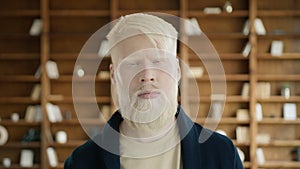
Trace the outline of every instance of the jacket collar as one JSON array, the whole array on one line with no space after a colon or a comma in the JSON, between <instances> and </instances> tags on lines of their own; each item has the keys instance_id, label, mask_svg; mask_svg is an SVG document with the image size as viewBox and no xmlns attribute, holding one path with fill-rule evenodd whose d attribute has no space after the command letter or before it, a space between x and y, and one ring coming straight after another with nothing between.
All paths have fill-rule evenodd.
<instances>
[{"instance_id":1,"label":"jacket collar","mask_svg":"<svg viewBox=\"0 0 300 169\"><path fill-rule=\"evenodd\" d=\"M119 126L123 119L120 113L120 111L116 111L106 125L104 126L102 136L99 140L103 146L104 145L114 152L114 153L109 152L105 150L103 154L104 159L107 169L120 169L120 160L119 151ZM181 140L181 154L183 162L183 168L195 168L192 161L196 162L197 161L196 157L193 153L195 149L194 144L197 140L195 137L196 132L191 132L193 128L194 124L191 119L187 116L179 105L176 113L177 123Z\"/></svg>"}]
</instances>

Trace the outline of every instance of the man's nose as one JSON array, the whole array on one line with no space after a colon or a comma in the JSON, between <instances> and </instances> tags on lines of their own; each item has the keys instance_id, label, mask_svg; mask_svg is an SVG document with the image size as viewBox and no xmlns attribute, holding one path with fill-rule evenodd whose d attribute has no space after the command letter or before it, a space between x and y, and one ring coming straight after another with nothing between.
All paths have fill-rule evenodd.
<instances>
[{"instance_id":1,"label":"man's nose","mask_svg":"<svg viewBox=\"0 0 300 169\"><path fill-rule=\"evenodd\" d=\"M139 81L142 83L149 82L155 82L156 79L154 75L152 70L148 69L146 69L142 71L141 74Z\"/></svg>"}]
</instances>

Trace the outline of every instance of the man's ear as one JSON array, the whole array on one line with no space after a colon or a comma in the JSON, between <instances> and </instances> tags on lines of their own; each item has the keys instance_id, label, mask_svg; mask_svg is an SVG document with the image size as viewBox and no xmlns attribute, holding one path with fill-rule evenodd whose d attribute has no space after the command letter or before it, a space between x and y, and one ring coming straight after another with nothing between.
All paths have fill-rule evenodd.
<instances>
[{"instance_id":1,"label":"man's ear","mask_svg":"<svg viewBox=\"0 0 300 169\"><path fill-rule=\"evenodd\" d=\"M110 71L110 75L111 83L114 84L115 84L115 78L114 71L113 64L110 64L109 67Z\"/></svg>"},{"instance_id":2,"label":"man's ear","mask_svg":"<svg viewBox=\"0 0 300 169\"><path fill-rule=\"evenodd\" d=\"M177 65L177 76L178 84L181 78L181 69L179 63Z\"/></svg>"}]
</instances>

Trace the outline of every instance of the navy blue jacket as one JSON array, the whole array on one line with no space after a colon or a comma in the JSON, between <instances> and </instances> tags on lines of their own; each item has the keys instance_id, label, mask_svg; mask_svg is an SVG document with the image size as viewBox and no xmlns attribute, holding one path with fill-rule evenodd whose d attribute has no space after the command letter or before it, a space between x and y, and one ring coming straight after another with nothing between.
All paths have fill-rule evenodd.
<instances>
[{"instance_id":1,"label":"navy blue jacket","mask_svg":"<svg viewBox=\"0 0 300 169\"><path fill-rule=\"evenodd\" d=\"M191 121L191 119L185 114L183 110L179 107L176 115L180 136L182 136L182 133L188 132L182 140L181 138L181 152L184 169L244 169L235 147L229 138L204 128L200 125ZM97 145L94 141L108 142L107 137L110 137L110 144L118 149L119 145L119 141L118 137L111 139L112 135L110 129L112 128L117 131L119 131L119 126L123 119L118 110L111 118L105 126L102 133L92 140L89 140L84 144L75 149L73 153L65 160L64 169L120 169L120 156L114 154L109 152ZM200 133L203 134L211 135L205 142L201 143L199 141L199 137ZM106 126L110 124L110 128Z\"/></svg>"}]
</instances>

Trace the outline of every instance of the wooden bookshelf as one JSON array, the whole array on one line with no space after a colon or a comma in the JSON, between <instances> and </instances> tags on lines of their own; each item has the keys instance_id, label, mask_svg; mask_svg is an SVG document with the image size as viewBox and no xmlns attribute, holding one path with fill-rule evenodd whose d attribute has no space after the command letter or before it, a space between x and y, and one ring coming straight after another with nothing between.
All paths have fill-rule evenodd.
<instances>
[{"instance_id":1,"label":"wooden bookshelf","mask_svg":"<svg viewBox=\"0 0 300 169\"><path fill-rule=\"evenodd\" d=\"M189 84L193 81L187 77L182 76L181 97L181 105L193 105L200 104L198 115L194 120L201 124L213 124L218 123L217 129L224 130L236 146L240 148L245 154L244 167L249 169L268 168L300 168L300 162L294 161L290 152L295 148L300 147L300 136L299 132L300 122L300 66L300 31L298 30L300 21L300 0L275 0L271 2L267 0L230 0L233 7L233 13L227 13L222 9L226 1L212 0L208 1L176 0L149 1L141 0L89 0L85 1L75 0L68 1L54 0L2 0L0 7L0 19L5 23L0 29L0 115L1 119L0 125L8 129L10 137L7 143L0 147L0 161L5 157L11 158L12 164L11 168L22 168L19 164L20 153L21 149L32 149L35 154L34 164L33 168L52 168L61 169L64 161L73 150L89 138L83 129L75 111L74 103L80 103L89 111L92 103L96 101L97 107L107 106L114 107L110 87L110 80L92 76L91 70L87 69L84 78L73 78L74 65L81 49L85 43L94 32L111 21L123 15L139 12L159 12L171 14L183 18L196 18L202 31L209 39L217 51L225 72L226 88L226 101L220 122L208 117L212 103L211 90L211 81L218 82L225 80L223 76L209 76L204 66L208 63L213 63L217 60L208 56L203 56L202 60L184 44L179 43L178 55L183 62L192 67L204 67L204 75L194 79L199 88L200 99L190 96ZM72 100L72 84L73 80L81 84L95 82L95 92L96 98L91 97L82 91L82 97ZM25 120L26 108L31 105L42 105L43 117L42 122L29 122ZM64 118L62 122L50 122L47 116L46 109L47 102L58 105ZM297 120L284 120L282 108L284 103L295 103L297 107ZM23 137L30 128L42 130L41 141L22 144ZM56 61L60 75L59 79L50 79L47 75L45 66L48 60ZM237 142L236 131L237 126L245 126L250 128L250 141L245 143ZM256 93L256 85L261 82L270 83L270 96L266 98L257 98ZM60 130L66 131L68 135L67 143L61 144L51 141L45 133L50 130L51 138ZM55 167L49 167L46 150L49 147L53 147L58 154L59 165ZM275 40L281 40L284 44L283 55L275 57L270 54L271 44ZM43 26L40 34L34 37L28 33L35 18L43 20ZM266 31L266 35L257 35L254 23L255 18L260 18L263 22ZM250 118L245 120L237 120L236 115L237 109L248 109ZM41 84L41 96L38 100L31 98L31 93L35 84ZM96 118L86 117L84 123L94 126L103 125L105 121L100 121ZM93 63L98 61L97 53L87 53L85 57L84 63ZM256 137L261 133L270 135L270 143L258 143ZM110 58L106 57L101 63L98 71L109 71ZM265 156L265 163L259 165L256 153L257 148L262 148ZM289 98L282 97L280 92L283 85L288 85L291 89ZM261 103L263 116L262 120L256 120L256 103ZM217 7L221 9L221 13L211 14L203 11L208 7ZM251 43L252 47L249 56L243 56L242 52L247 42ZM241 96L244 83L249 83L249 97ZM243 30L246 19L250 22L249 34L243 34ZM20 118L19 122L12 122L11 113L18 113ZM193 43L198 36L188 36L182 38ZM40 64L42 72L39 76L35 76Z\"/></svg>"}]
</instances>

